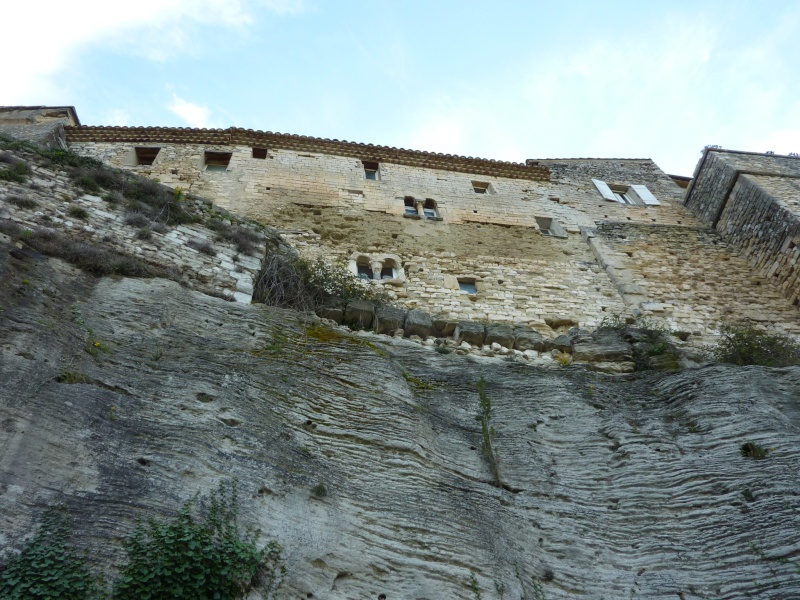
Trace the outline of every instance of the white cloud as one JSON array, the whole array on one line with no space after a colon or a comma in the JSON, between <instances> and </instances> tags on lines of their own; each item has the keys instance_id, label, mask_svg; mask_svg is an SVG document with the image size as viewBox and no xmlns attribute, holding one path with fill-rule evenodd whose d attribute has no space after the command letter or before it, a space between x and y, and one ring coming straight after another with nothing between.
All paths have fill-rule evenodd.
<instances>
[{"instance_id":1,"label":"white cloud","mask_svg":"<svg viewBox=\"0 0 800 600\"><path fill-rule=\"evenodd\" d=\"M3 6L3 22L7 24L0 39L0 54L8 59L4 62L2 79L0 83L0 104L64 103L69 101L49 78L76 60L79 50L99 44L105 52L112 47L119 51L139 54L151 59L164 60L177 53L187 51L194 38L189 33L194 25L205 24L229 28L242 28L253 24L258 7L279 14L290 14L305 11L303 0L74 0L67 5L57 0L44 0L37 4L35 14L31 13L30 5L23 2L12 2ZM19 55L24 55L24 59L14 60Z\"/></svg>"},{"instance_id":2,"label":"white cloud","mask_svg":"<svg viewBox=\"0 0 800 600\"><path fill-rule=\"evenodd\" d=\"M186 122L190 127L203 128L210 127L211 110L205 105L201 106L187 101L173 94L173 102L167 108Z\"/></svg>"}]
</instances>

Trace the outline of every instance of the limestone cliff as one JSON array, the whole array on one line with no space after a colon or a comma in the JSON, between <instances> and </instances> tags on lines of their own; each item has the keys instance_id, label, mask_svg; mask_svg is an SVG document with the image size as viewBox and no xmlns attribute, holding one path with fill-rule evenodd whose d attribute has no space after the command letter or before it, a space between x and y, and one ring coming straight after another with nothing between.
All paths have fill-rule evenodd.
<instances>
[{"instance_id":1,"label":"limestone cliff","mask_svg":"<svg viewBox=\"0 0 800 600\"><path fill-rule=\"evenodd\" d=\"M0 548L19 548L47 506L62 502L75 518L75 535L97 563L108 565L121 555L120 541L138 518L173 513L196 492L213 488L220 479L236 476L243 492L243 521L278 539L286 549L288 576L283 592L285 598L362 599L513 598L800 598L800 370L712 366L670 374L602 375L574 367L546 369L510 361L442 353L401 340L328 329L297 313L222 301L162 279L93 278L57 260L5 243L0 250ZM487 381L501 485L495 486L482 451L477 381ZM771 449L763 461L741 456L739 446L751 440Z\"/></svg>"}]
</instances>

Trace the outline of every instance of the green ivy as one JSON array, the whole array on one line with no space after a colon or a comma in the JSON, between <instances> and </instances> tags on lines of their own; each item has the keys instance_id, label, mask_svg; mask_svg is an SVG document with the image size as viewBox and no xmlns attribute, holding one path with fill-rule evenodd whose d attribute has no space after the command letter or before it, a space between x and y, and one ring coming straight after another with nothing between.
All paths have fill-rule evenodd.
<instances>
[{"instance_id":1,"label":"green ivy","mask_svg":"<svg viewBox=\"0 0 800 600\"><path fill-rule=\"evenodd\" d=\"M0 574L0 598L7 600L86 600L104 597L97 581L87 568L85 562L67 542L70 536L70 527L69 518L61 511L53 510L47 513L34 537L19 554L12 557Z\"/></svg>"},{"instance_id":2,"label":"green ivy","mask_svg":"<svg viewBox=\"0 0 800 600\"><path fill-rule=\"evenodd\" d=\"M238 524L238 496L235 482L223 482L203 503L197 496L185 503L177 517L167 521L152 520L137 526L125 543L127 558L109 596L104 586L87 568L85 562L67 542L70 536L69 519L61 509L48 512L36 534L20 553L12 557L0 573L0 597L4 600L155 600L165 598L176 600L232 600L244 598L253 588L259 590L264 598L275 598L285 573L279 543L272 541L262 548L257 547L257 533L241 533Z\"/></svg>"},{"instance_id":3,"label":"green ivy","mask_svg":"<svg viewBox=\"0 0 800 600\"><path fill-rule=\"evenodd\" d=\"M114 588L113 598L121 600L140 600L164 598L225 600L243 598L256 584L261 587L267 597L276 592L280 584L284 571L281 559L281 548L274 540L262 549L258 549L255 534L241 534L237 525L238 501L235 485L222 483L210 496L210 503L203 519L195 519L192 515L198 497L186 503L174 521L164 523L151 519L147 525L139 525L126 544L128 562L123 568Z\"/></svg>"}]
</instances>

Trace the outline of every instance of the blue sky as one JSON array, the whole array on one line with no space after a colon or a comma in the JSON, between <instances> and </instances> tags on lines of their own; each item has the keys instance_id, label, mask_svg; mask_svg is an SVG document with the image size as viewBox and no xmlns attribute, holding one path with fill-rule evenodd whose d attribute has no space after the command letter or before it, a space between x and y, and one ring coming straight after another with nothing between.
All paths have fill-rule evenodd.
<instances>
[{"instance_id":1,"label":"blue sky","mask_svg":"<svg viewBox=\"0 0 800 600\"><path fill-rule=\"evenodd\" d=\"M651 157L667 172L690 176L705 144L752 151L800 152L800 1L583 1L539 2L304 0L73 0L69 3L48 1L4 7L4 76L0 82L0 105L32 104L75 105L83 124L219 127L236 126L507 160L568 157Z\"/></svg>"}]
</instances>

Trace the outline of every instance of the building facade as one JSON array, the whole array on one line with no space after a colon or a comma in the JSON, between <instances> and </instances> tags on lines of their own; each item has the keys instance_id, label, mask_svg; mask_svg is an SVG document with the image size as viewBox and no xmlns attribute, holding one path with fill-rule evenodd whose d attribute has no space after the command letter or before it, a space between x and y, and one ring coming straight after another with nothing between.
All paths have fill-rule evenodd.
<instances>
[{"instance_id":1,"label":"building facade","mask_svg":"<svg viewBox=\"0 0 800 600\"><path fill-rule=\"evenodd\" d=\"M449 318L525 325L551 337L572 326L595 327L605 318L619 315L659 320L686 339L707 340L726 322L748 320L771 326L784 333L800 334L797 263L800 158L706 150L688 190L686 178L670 177L650 159L543 159L514 163L235 128L222 130L146 127L81 127L73 110L61 123L63 142L73 151L213 200L219 206L276 228L303 255L345 262L355 274L386 290L397 303Z\"/></svg>"}]
</instances>

